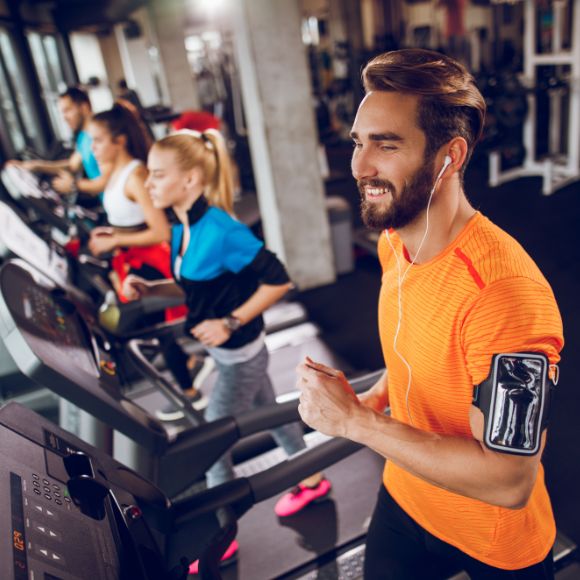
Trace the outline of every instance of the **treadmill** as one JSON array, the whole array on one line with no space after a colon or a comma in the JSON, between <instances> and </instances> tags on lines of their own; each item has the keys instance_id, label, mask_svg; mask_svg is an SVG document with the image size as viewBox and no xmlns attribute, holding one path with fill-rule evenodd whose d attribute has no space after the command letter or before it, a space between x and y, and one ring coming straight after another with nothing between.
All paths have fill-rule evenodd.
<instances>
[{"instance_id":1,"label":"treadmill","mask_svg":"<svg viewBox=\"0 0 580 580\"><path fill-rule=\"evenodd\" d=\"M188 428L173 436L157 421L115 388L113 374L102 369L115 370L107 367L107 362L94 356L94 346L77 312L69 311L52 284L30 266L10 263L0 272L0 286L12 289L0 306L0 324L3 328L4 342L24 372L108 423L138 441L155 459L157 479L169 496L173 497L192 482L197 480L218 457L242 437L298 419L296 400L271 408L261 408L243 417L225 419ZM341 534L331 533L327 541L333 550L336 539L352 540L364 536L364 527L374 500L374 493L360 495L347 505L330 503L341 522ZM257 498L267 499L263 492L248 489L247 479L267 484L261 475L251 475L224 485L238 503L236 520ZM379 483L382 462L369 450L360 450L356 464L347 471L351 474L368 473L373 489ZM271 494L280 492L295 484L297 480L324 466L317 463L297 472L286 472L285 465L293 465L299 456L270 468L286 474ZM197 513L216 503L222 506L224 498L214 490L210 490L183 505ZM312 561L312 552L292 542L292 550L284 551L295 563L301 560ZM177 539L172 539L166 547L167 553L178 553ZM364 391L378 379L376 374L359 384ZM332 441L317 446L312 452L326 456L325 445L336 443ZM186 537L190 538L198 528L198 523L189 525ZM337 487L347 483L347 478L336 476ZM342 442L352 451L359 449L348 442ZM249 539L243 542L249 547L254 543Z\"/></svg>"},{"instance_id":2,"label":"treadmill","mask_svg":"<svg viewBox=\"0 0 580 580\"><path fill-rule=\"evenodd\" d=\"M296 402L291 400L263 413L259 422L244 424L232 418L206 423L200 413L194 410L179 388L161 377L154 367L144 360L145 372L151 372L159 389L185 413L186 420L176 425L160 422L140 404L139 397L124 393L115 360L98 335L94 334L81 313L56 284L29 265L21 261L11 261L0 269L0 336L6 349L22 373L30 379L46 387L115 430L115 456L154 481L171 497L183 491L202 476L213 463L239 439L298 418L295 411ZM376 374L360 380L359 388L364 390L376 381ZM136 357L139 352L140 340L136 340L133 351ZM223 438L215 441L215 432L222 432ZM199 451L201 445L205 451L202 456Z\"/></svg>"},{"instance_id":3,"label":"treadmill","mask_svg":"<svg viewBox=\"0 0 580 580\"><path fill-rule=\"evenodd\" d=\"M88 569L93 580L182 580L186 578L189 562L200 556L201 578L219 578L218 563L220 554L235 534L237 519L255 504L278 493L306 474L340 460L358 449L357 445L345 440L334 440L258 475L229 482L181 502L172 502L155 486L128 468L29 410L15 403L11 403L0 410L0 528L6 531L0 547L0 575L3 579L26 580L41 578L48 580L79 580L87 577Z\"/></svg>"}]
</instances>

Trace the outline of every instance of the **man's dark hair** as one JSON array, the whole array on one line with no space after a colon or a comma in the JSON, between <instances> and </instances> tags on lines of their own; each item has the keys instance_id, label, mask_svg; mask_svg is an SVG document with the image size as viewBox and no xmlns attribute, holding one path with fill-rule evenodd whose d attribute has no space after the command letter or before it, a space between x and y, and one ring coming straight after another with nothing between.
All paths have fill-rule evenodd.
<instances>
[{"instance_id":1,"label":"man's dark hair","mask_svg":"<svg viewBox=\"0 0 580 580\"><path fill-rule=\"evenodd\" d=\"M473 77L462 64L440 53L422 49L403 49L382 54L372 59L365 67L362 73L363 82L366 92L381 91L404 93L419 96L417 125L426 135L425 159L429 159L443 144L458 136L462 137L466 140L468 147L467 157L461 172L462 176L474 148L482 133L486 108L485 100L476 85Z\"/></svg>"},{"instance_id":2,"label":"man's dark hair","mask_svg":"<svg viewBox=\"0 0 580 580\"><path fill-rule=\"evenodd\" d=\"M86 91L78 87L68 87L64 92L59 95L59 98L63 98L67 97L71 99L76 105L80 105L87 104L91 109L91 103L88 95Z\"/></svg>"}]
</instances>

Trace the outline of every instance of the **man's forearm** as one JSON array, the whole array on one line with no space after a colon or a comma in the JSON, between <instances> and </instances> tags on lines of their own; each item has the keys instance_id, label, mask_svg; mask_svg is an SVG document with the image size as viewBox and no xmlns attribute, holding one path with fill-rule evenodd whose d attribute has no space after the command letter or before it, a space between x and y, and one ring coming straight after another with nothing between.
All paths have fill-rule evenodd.
<instances>
[{"instance_id":1,"label":"man's forearm","mask_svg":"<svg viewBox=\"0 0 580 580\"><path fill-rule=\"evenodd\" d=\"M36 160L29 162L25 162L24 167L32 171L42 173L55 174L63 170L70 169L70 159L64 159L62 160L51 161L43 160Z\"/></svg>"},{"instance_id":2,"label":"man's forearm","mask_svg":"<svg viewBox=\"0 0 580 580\"><path fill-rule=\"evenodd\" d=\"M347 437L372 449L405 470L434 485L491 504L509 508L517 508L524 505L535 481L538 463L530 458L523 458L487 451L477 439L441 435L420 430L378 413L367 407L360 405L354 415L346 422Z\"/></svg>"}]
</instances>

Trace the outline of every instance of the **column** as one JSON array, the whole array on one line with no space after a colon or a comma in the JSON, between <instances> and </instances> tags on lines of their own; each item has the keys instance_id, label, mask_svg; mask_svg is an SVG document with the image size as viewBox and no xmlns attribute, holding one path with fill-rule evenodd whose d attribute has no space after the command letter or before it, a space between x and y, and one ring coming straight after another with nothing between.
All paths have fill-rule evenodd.
<instances>
[{"instance_id":1,"label":"column","mask_svg":"<svg viewBox=\"0 0 580 580\"><path fill-rule=\"evenodd\" d=\"M318 159L318 141L312 103L311 86L305 50L301 40L301 18L297 0L236 0L230 3L237 56L258 196L267 246L284 261L293 280L302 290L333 282L335 277L324 189Z\"/></svg>"}]
</instances>

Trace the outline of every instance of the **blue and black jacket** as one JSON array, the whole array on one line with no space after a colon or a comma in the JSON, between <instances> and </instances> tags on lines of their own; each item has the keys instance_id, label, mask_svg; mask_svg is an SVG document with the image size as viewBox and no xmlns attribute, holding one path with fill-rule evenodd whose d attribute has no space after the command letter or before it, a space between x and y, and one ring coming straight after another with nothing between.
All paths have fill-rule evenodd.
<instances>
[{"instance_id":1,"label":"blue and black jacket","mask_svg":"<svg viewBox=\"0 0 580 580\"><path fill-rule=\"evenodd\" d=\"M188 211L190 239L182 260L179 276L176 276L175 267L183 237L183 224L179 223L172 226L171 246L171 262L173 276L185 292L188 311L186 330L188 335L192 327L205 320L225 317L242 304L256 291L260 284L281 285L290 281L284 267L274 254L266 249L263 243L254 236L250 229L219 208L209 206L205 197L201 196ZM242 326L222 347L232 349L244 346L257 338L264 327L262 315Z\"/></svg>"}]
</instances>

